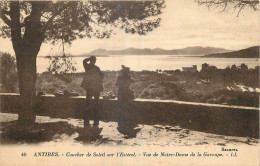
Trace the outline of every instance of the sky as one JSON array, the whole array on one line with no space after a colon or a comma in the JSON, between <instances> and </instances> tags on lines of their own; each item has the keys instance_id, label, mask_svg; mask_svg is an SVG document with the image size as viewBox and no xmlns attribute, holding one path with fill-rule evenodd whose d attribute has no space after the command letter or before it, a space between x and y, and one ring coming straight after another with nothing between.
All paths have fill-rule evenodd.
<instances>
[{"instance_id":1,"label":"sky","mask_svg":"<svg viewBox=\"0 0 260 166\"><path fill-rule=\"evenodd\" d=\"M87 53L99 48L110 50L116 50L125 49L130 47L141 48L153 48L174 49L192 46L201 46L205 47L209 46L214 47L219 47L231 50L237 50L256 45L259 45L259 12L254 11L250 8L245 8L237 18L237 11L230 9L221 13L221 8L209 9L205 6L200 6L193 0L166 0L166 7L160 16L162 19L159 27L146 35L127 34L122 30L116 29L114 34L108 39L85 38L83 39L74 41L71 46L68 46L65 51L73 55L77 55ZM52 54L59 51L62 47L58 46L54 47L50 44L43 44L38 55L44 56ZM8 52L14 55L14 53L10 39L0 39L0 51Z\"/></svg>"}]
</instances>

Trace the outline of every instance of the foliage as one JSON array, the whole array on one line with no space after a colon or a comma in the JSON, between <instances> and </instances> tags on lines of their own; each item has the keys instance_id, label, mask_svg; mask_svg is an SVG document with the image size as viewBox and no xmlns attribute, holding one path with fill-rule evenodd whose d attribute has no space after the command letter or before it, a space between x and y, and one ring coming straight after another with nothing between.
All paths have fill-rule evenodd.
<instances>
[{"instance_id":1,"label":"foliage","mask_svg":"<svg viewBox=\"0 0 260 166\"><path fill-rule=\"evenodd\" d=\"M210 66L209 64L205 63L203 65L202 63L202 68L200 72L200 74L201 78L207 80L205 81L211 82L213 77L214 77L215 73L216 73L216 69L218 69L214 66Z\"/></svg>"},{"instance_id":2,"label":"foliage","mask_svg":"<svg viewBox=\"0 0 260 166\"><path fill-rule=\"evenodd\" d=\"M225 103L229 105L235 105L246 106L255 107L259 107L259 93L253 92L248 92L234 91L224 90L220 90L210 94L209 94L203 97L202 102L218 104L222 104Z\"/></svg>"},{"instance_id":3,"label":"foliage","mask_svg":"<svg viewBox=\"0 0 260 166\"><path fill-rule=\"evenodd\" d=\"M2 90L5 92L15 92L15 88L16 90L18 80L17 75L15 60L15 58L8 53L2 53L4 54L0 54L0 81L2 85Z\"/></svg>"},{"instance_id":4,"label":"foliage","mask_svg":"<svg viewBox=\"0 0 260 166\"><path fill-rule=\"evenodd\" d=\"M18 1L20 2L1 1L1 19L6 23L1 28L1 36L6 37L11 37L11 22L15 20L7 18L11 15L11 3L18 3L20 13L18 13L20 20L19 25L21 31L19 35L23 38L26 34L26 30L32 22L31 18L36 14L40 14L40 22L41 34L43 41L51 41L53 44L63 39L65 43L70 43L75 39L94 36L100 38L107 38L113 33L113 27L117 27L125 30L126 33L130 33L145 34L150 31L159 26L160 20L157 16L161 13L164 6L164 0L160 0L156 1L83 1ZM36 11L41 13L36 13Z\"/></svg>"},{"instance_id":5,"label":"foliage","mask_svg":"<svg viewBox=\"0 0 260 166\"><path fill-rule=\"evenodd\" d=\"M215 67L205 63L206 64L202 64L202 68L199 74L201 79L205 79L207 81L212 83L218 81L222 81L228 83L235 83L239 84L240 83L249 86L254 87L258 87L259 85L259 67L255 67L255 69L249 69L247 65L243 63L239 66L236 66L235 64L230 67L229 66L224 69L219 69Z\"/></svg>"},{"instance_id":6,"label":"foliage","mask_svg":"<svg viewBox=\"0 0 260 166\"><path fill-rule=\"evenodd\" d=\"M77 70L75 66L76 63L73 58L70 54L66 55L65 53L60 56L59 55L49 56L44 57L49 60L49 66L47 69L48 72L54 74L55 74L56 77L68 83L72 82L73 77L69 76L71 75L65 75L68 73L73 73Z\"/></svg>"},{"instance_id":7,"label":"foliage","mask_svg":"<svg viewBox=\"0 0 260 166\"><path fill-rule=\"evenodd\" d=\"M74 62L72 57L73 56L64 54L61 56L47 56L44 58L48 59L50 64L47 70L51 73L54 74L60 74L71 73L76 71L75 62Z\"/></svg>"}]
</instances>

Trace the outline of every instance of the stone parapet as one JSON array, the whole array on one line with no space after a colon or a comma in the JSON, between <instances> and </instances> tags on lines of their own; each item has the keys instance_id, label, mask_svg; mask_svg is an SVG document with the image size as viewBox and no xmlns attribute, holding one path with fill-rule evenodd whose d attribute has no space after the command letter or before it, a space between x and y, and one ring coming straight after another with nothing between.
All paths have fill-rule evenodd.
<instances>
[{"instance_id":1,"label":"stone parapet","mask_svg":"<svg viewBox=\"0 0 260 166\"><path fill-rule=\"evenodd\" d=\"M130 102L128 108L132 115L139 124L143 124L152 125L156 124L167 125L178 125L187 128L200 131L226 135L245 136L259 138L259 108L252 107L234 106L201 103L187 102L171 100L159 100L137 99ZM85 105L85 96L69 97L56 97L52 95L47 95L43 96L35 97L35 110L37 115L61 118L76 118L81 119L86 106ZM114 99L110 100L106 100L100 99L101 119L104 121L116 121L118 116L117 117L118 111L122 111L122 103ZM1 109L1 113L19 113L21 109L20 97L19 94L4 93L0 93ZM93 117L92 112L90 119Z\"/></svg>"}]
</instances>

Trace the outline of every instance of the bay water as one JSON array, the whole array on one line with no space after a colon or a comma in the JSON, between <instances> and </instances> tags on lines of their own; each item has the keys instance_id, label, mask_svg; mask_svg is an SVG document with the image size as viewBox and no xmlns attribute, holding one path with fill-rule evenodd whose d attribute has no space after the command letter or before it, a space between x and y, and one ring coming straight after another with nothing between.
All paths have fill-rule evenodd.
<instances>
[{"instance_id":1,"label":"bay water","mask_svg":"<svg viewBox=\"0 0 260 166\"><path fill-rule=\"evenodd\" d=\"M238 66L244 63L250 68L254 68L255 66L259 65L259 58L205 58L201 56L196 55L192 56L184 55L111 55L109 56L97 57L96 65L99 66L102 71L110 70L111 71L117 71L121 69L121 65L129 66L132 71L140 71L144 70L155 71L158 69L165 70L174 70L178 69L182 70L182 67L192 67L193 65L197 65L197 69L200 70L203 63L207 63L214 66L218 68L225 68L234 64ZM49 60L43 57L37 57L37 72L40 73L47 71L47 68L50 64ZM74 66L77 68L77 72L84 72L82 61L87 57L73 57Z\"/></svg>"}]
</instances>

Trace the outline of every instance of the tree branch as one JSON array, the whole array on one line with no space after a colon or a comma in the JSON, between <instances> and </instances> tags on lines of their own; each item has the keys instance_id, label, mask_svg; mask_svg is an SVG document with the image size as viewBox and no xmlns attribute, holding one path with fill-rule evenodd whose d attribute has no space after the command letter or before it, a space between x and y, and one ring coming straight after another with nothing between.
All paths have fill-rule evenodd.
<instances>
[{"instance_id":1,"label":"tree branch","mask_svg":"<svg viewBox=\"0 0 260 166\"><path fill-rule=\"evenodd\" d=\"M13 46L16 53L18 55L19 52L22 51L20 46L22 41L21 31L20 14L20 6L19 1L11 1L10 4L10 14L11 22L10 20L11 35Z\"/></svg>"},{"instance_id":2,"label":"tree branch","mask_svg":"<svg viewBox=\"0 0 260 166\"><path fill-rule=\"evenodd\" d=\"M259 0L195 0L198 4L199 5L204 5L211 9L212 6L219 7L223 7L222 11L221 12L225 11L227 8L227 6L232 4L232 8L237 9L238 9L237 17L238 17L240 13L246 6L250 7L254 10L256 11L260 10L256 7L259 3Z\"/></svg>"},{"instance_id":3,"label":"tree branch","mask_svg":"<svg viewBox=\"0 0 260 166\"><path fill-rule=\"evenodd\" d=\"M243 6L242 4L237 14L237 16L238 18L241 11L245 6L245 3Z\"/></svg>"},{"instance_id":4,"label":"tree branch","mask_svg":"<svg viewBox=\"0 0 260 166\"><path fill-rule=\"evenodd\" d=\"M0 17L10 28L11 26L11 20L7 18L5 14L10 14L10 11L8 11L1 9L0 13Z\"/></svg>"}]
</instances>

